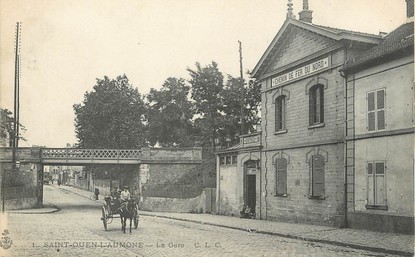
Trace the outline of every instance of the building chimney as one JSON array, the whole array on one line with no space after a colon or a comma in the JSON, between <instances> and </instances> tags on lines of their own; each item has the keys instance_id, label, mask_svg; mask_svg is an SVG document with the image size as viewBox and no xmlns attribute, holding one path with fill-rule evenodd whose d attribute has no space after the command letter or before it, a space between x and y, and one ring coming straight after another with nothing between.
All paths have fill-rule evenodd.
<instances>
[{"instance_id":1,"label":"building chimney","mask_svg":"<svg viewBox=\"0 0 415 257\"><path fill-rule=\"evenodd\" d=\"M407 18L410 18L414 16L414 0L406 0Z\"/></svg>"},{"instance_id":2,"label":"building chimney","mask_svg":"<svg viewBox=\"0 0 415 257\"><path fill-rule=\"evenodd\" d=\"M299 14L299 20L302 21L309 23L312 23L312 12L314 11L309 10L309 7L308 0L303 0L303 9Z\"/></svg>"},{"instance_id":3,"label":"building chimney","mask_svg":"<svg viewBox=\"0 0 415 257\"><path fill-rule=\"evenodd\" d=\"M291 18L295 19L295 15L293 14L293 10L292 6L293 6L292 0L288 0L288 4L287 5L288 7L287 12L288 10L287 14L287 18Z\"/></svg>"}]
</instances>

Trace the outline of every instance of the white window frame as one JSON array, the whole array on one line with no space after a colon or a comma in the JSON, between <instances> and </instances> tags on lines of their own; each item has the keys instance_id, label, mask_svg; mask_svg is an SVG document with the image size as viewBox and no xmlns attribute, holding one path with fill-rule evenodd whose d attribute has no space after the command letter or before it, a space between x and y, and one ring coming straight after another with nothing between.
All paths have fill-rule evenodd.
<instances>
[{"instance_id":1,"label":"white window frame","mask_svg":"<svg viewBox=\"0 0 415 257\"><path fill-rule=\"evenodd\" d=\"M387 211L387 191L386 178L387 168L386 161L384 160L377 160L375 161L371 161L367 162L366 167L366 178L367 176L366 187L367 193L366 197L367 201L366 208L369 209L386 209ZM383 179L384 198L383 202L379 202L378 188L377 184L378 180L381 176ZM376 170L376 164L381 164L379 163L383 164L383 174L378 174ZM369 189L369 183L372 183L373 187L373 197L372 195L373 202L369 202L369 194L371 193ZM372 172L370 175L369 172L369 164L372 164Z\"/></svg>"}]
</instances>

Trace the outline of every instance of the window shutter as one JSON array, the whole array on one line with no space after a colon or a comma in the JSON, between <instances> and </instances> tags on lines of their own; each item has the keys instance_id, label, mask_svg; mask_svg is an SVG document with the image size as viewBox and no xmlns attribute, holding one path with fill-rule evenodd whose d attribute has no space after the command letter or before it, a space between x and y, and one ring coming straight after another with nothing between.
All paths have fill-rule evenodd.
<instances>
[{"instance_id":1,"label":"window shutter","mask_svg":"<svg viewBox=\"0 0 415 257\"><path fill-rule=\"evenodd\" d=\"M385 178L385 172L384 163L379 161L376 165L375 182L376 180L375 191L375 204L378 205L386 205L386 197Z\"/></svg>"},{"instance_id":2,"label":"window shutter","mask_svg":"<svg viewBox=\"0 0 415 257\"><path fill-rule=\"evenodd\" d=\"M280 112L281 110L280 119L281 119L280 124L280 129L284 129L285 127L285 117L286 119L285 115L286 101L286 97L284 97L286 96L282 97L281 102L281 107Z\"/></svg>"},{"instance_id":3,"label":"window shutter","mask_svg":"<svg viewBox=\"0 0 415 257\"><path fill-rule=\"evenodd\" d=\"M367 182L367 204L370 205L374 205L374 184L373 167L373 163L368 163L368 168L367 166L368 171Z\"/></svg>"},{"instance_id":4,"label":"window shutter","mask_svg":"<svg viewBox=\"0 0 415 257\"><path fill-rule=\"evenodd\" d=\"M374 92L370 92L369 94L368 92L368 111L374 111L375 109L375 94Z\"/></svg>"},{"instance_id":5,"label":"window shutter","mask_svg":"<svg viewBox=\"0 0 415 257\"><path fill-rule=\"evenodd\" d=\"M312 195L315 196L323 196L324 194L324 182L325 178L324 165L324 158L320 156L313 156L313 167L312 176L313 174L312 181L313 179L312 188Z\"/></svg>"},{"instance_id":6,"label":"window shutter","mask_svg":"<svg viewBox=\"0 0 415 257\"><path fill-rule=\"evenodd\" d=\"M281 96L277 98L275 102L275 129L276 131L280 130L284 128L284 122L285 116L284 118L285 101L285 97L283 96Z\"/></svg>"},{"instance_id":7,"label":"window shutter","mask_svg":"<svg viewBox=\"0 0 415 257\"><path fill-rule=\"evenodd\" d=\"M384 109L385 107L385 103L384 99L385 101L384 92L386 90L378 90L377 93L377 109Z\"/></svg>"},{"instance_id":8,"label":"window shutter","mask_svg":"<svg viewBox=\"0 0 415 257\"><path fill-rule=\"evenodd\" d=\"M378 130L382 130L385 129L385 112L384 110L380 110L377 112L378 120Z\"/></svg>"},{"instance_id":9,"label":"window shutter","mask_svg":"<svg viewBox=\"0 0 415 257\"><path fill-rule=\"evenodd\" d=\"M323 86L320 86L320 108L319 110L320 118L319 122L322 123L324 122L324 90Z\"/></svg>"},{"instance_id":10,"label":"window shutter","mask_svg":"<svg viewBox=\"0 0 415 257\"><path fill-rule=\"evenodd\" d=\"M320 121L320 117L321 97L321 92L319 87L316 87L315 90L315 96L314 100L315 104L314 111L314 123L319 123Z\"/></svg>"},{"instance_id":11,"label":"window shutter","mask_svg":"<svg viewBox=\"0 0 415 257\"><path fill-rule=\"evenodd\" d=\"M309 125L313 125L314 123L314 100L315 94L313 88L311 88L309 92Z\"/></svg>"},{"instance_id":12,"label":"window shutter","mask_svg":"<svg viewBox=\"0 0 415 257\"><path fill-rule=\"evenodd\" d=\"M381 90L377 91L377 97L376 95L377 101L377 122L378 130L382 130L385 129L385 90Z\"/></svg>"},{"instance_id":13,"label":"window shutter","mask_svg":"<svg viewBox=\"0 0 415 257\"><path fill-rule=\"evenodd\" d=\"M368 105L368 131L375 131L376 127L376 122L375 103L375 94L374 92L370 92L367 97Z\"/></svg>"},{"instance_id":14,"label":"window shutter","mask_svg":"<svg viewBox=\"0 0 415 257\"><path fill-rule=\"evenodd\" d=\"M280 118L280 113L279 106L280 98L277 98L275 101L275 131L278 131L279 130Z\"/></svg>"},{"instance_id":15,"label":"window shutter","mask_svg":"<svg viewBox=\"0 0 415 257\"><path fill-rule=\"evenodd\" d=\"M277 161L276 167L277 181L276 188L277 186L276 193L277 194L281 195L287 193L287 162L286 160L282 158L278 158Z\"/></svg>"}]
</instances>

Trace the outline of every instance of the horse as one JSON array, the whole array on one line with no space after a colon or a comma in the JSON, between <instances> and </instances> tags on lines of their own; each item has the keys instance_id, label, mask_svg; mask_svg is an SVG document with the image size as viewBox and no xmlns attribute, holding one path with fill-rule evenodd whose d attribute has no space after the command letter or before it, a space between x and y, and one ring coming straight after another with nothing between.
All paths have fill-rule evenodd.
<instances>
[{"instance_id":1,"label":"horse","mask_svg":"<svg viewBox=\"0 0 415 257\"><path fill-rule=\"evenodd\" d=\"M137 215L137 212L135 203L133 199L131 199L126 202L122 203L120 208L119 209L119 213L121 220L121 225L122 225L121 229L125 234L126 232L126 222L128 218L130 221L129 228L129 232L132 233L132 222L133 218Z\"/></svg>"}]
</instances>

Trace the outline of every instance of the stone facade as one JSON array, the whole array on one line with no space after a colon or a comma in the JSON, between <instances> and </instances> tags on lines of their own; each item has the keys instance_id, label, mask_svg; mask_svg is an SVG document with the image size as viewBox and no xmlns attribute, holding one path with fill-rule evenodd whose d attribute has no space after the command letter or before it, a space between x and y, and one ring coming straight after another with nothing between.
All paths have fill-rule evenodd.
<instances>
[{"instance_id":1,"label":"stone facade","mask_svg":"<svg viewBox=\"0 0 415 257\"><path fill-rule=\"evenodd\" d=\"M253 213L259 218L261 214L261 175L260 158L261 136L260 132L254 133L242 136L238 145L217 153L217 174L216 209L219 214L237 216L239 216L244 205L249 203ZM252 162L256 163L254 168L247 166ZM254 182L248 185L248 177Z\"/></svg>"},{"instance_id":2,"label":"stone facade","mask_svg":"<svg viewBox=\"0 0 415 257\"><path fill-rule=\"evenodd\" d=\"M262 143L261 166L262 178L261 185L262 207L261 218L271 220L314 223L336 226L344 226L345 201L344 180L344 150L345 110L344 79L338 71L348 56L356 55L368 44L349 49L344 42L332 37L326 37L316 26L288 19L270 47L274 50L261 59L254 72L262 87ZM321 120L311 122L311 108L312 90L317 84L322 90L321 97L319 113ZM321 159L323 170L320 175L322 190L317 196L315 192L317 176L312 170L316 168L312 163L316 157ZM284 178L277 181L277 160L286 162ZM284 97L283 117L279 114L280 110L275 106L281 97ZM277 192L278 185L286 187L283 195ZM275 127L279 119L283 119L283 127ZM271 60L272 65L266 65L267 60Z\"/></svg>"},{"instance_id":3,"label":"stone facade","mask_svg":"<svg viewBox=\"0 0 415 257\"><path fill-rule=\"evenodd\" d=\"M255 147L243 146L244 139L253 135L242 136L240 145L217 153L218 159L218 187L217 196L219 213L233 215L238 214L244 204L255 207L255 217L262 219L319 224L341 227L345 225L346 199L344 167L345 159L345 122L346 116L345 79L339 71L346 61L378 43L381 37L362 33L358 34L320 26L288 18L254 69L252 74L261 85L261 130L260 143ZM222 165L221 158L236 152L238 162L236 166Z\"/></svg>"}]
</instances>

